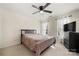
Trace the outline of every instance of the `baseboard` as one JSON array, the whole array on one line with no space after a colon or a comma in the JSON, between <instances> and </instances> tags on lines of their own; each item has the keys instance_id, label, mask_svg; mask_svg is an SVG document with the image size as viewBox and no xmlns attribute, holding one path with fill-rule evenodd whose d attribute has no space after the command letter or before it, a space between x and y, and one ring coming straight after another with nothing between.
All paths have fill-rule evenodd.
<instances>
[{"instance_id":1,"label":"baseboard","mask_svg":"<svg viewBox=\"0 0 79 59\"><path fill-rule=\"evenodd\" d=\"M10 43L8 44L6 44L0 47L0 48L4 48L16 45L21 44L21 42L17 42L13 43L11 41L11 45Z\"/></svg>"}]
</instances>

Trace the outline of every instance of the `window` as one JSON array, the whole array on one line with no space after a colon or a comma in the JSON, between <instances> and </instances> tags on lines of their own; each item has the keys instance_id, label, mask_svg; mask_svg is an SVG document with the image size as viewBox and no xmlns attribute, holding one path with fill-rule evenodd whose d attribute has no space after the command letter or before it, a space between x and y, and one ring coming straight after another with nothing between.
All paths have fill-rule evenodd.
<instances>
[{"instance_id":1,"label":"window","mask_svg":"<svg viewBox=\"0 0 79 59\"><path fill-rule=\"evenodd\" d=\"M68 17L64 18L62 18L57 20L57 27L58 35L59 39L63 39L64 37L64 32L63 28L64 24L69 23L71 19Z\"/></svg>"},{"instance_id":2,"label":"window","mask_svg":"<svg viewBox=\"0 0 79 59\"><path fill-rule=\"evenodd\" d=\"M42 25L42 34L45 35L48 33L48 23L47 22L43 22Z\"/></svg>"}]
</instances>

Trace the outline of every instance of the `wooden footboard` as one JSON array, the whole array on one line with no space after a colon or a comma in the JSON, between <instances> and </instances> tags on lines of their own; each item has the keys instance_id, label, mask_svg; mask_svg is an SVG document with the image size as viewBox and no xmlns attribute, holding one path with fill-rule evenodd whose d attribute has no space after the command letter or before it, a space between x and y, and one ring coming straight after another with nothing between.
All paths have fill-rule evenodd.
<instances>
[{"instance_id":1,"label":"wooden footboard","mask_svg":"<svg viewBox=\"0 0 79 59\"><path fill-rule=\"evenodd\" d=\"M39 42L41 41L34 43L32 40L32 44L34 45L30 45L26 44L30 42L28 41L27 43L27 40L31 40L29 38L25 39L27 38L24 36L22 38L22 43L25 47L30 48L28 49L35 53L35 55L39 55L49 47L53 44L54 44L55 40L55 38L54 37L44 41Z\"/></svg>"},{"instance_id":2,"label":"wooden footboard","mask_svg":"<svg viewBox=\"0 0 79 59\"><path fill-rule=\"evenodd\" d=\"M43 52L54 43L55 39L56 38L52 38L50 39L49 39L43 42L38 43L35 45L35 49L33 49L37 52L36 53L35 55L39 55Z\"/></svg>"}]
</instances>

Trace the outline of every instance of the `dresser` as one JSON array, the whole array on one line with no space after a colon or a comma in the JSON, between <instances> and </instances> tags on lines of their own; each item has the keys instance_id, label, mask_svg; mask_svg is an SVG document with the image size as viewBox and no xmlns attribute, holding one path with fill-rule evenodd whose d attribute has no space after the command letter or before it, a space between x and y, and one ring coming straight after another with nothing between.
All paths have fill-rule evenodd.
<instances>
[{"instance_id":1,"label":"dresser","mask_svg":"<svg viewBox=\"0 0 79 59\"><path fill-rule=\"evenodd\" d=\"M64 35L64 45L69 51L78 52L79 52L79 33L75 32L65 32Z\"/></svg>"}]
</instances>

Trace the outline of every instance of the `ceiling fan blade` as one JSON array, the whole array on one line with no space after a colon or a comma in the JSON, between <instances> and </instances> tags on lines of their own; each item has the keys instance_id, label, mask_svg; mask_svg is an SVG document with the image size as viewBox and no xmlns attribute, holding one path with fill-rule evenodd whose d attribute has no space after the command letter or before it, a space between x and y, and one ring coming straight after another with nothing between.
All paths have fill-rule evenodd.
<instances>
[{"instance_id":1,"label":"ceiling fan blade","mask_svg":"<svg viewBox=\"0 0 79 59\"><path fill-rule=\"evenodd\" d=\"M46 10L42 10L45 12L52 13L52 11Z\"/></svg>"},{"instance_id":2,"label":"ceiling fan blade","mask_svg":"<svg viewBox=\"0 0 79 59\"><path fill-rule=\"evenodd\" d=\"M46 3L45 7L44 5L43 8L44 9L52 3Z\"/></svg>"},{"instance_id":3,"label":"ceiling fan blade","mask_svg":"<svg viewBox=\"0 0 79 59\"><path fill-rule=\"evenodd\" d=\"M35 14L41 11L37 11L31 14Z\"/></svg>"},{"instance_id":4,"label":"ceiling fan blade","mask_svg":"<svg viewBox=\"0 0 79 59\"><path fill-rule=\"evenodd\" d=\"M34 7L34 8L39 9L37 6L33 5L31 6Z\"/></svg>"}]
</instances>

